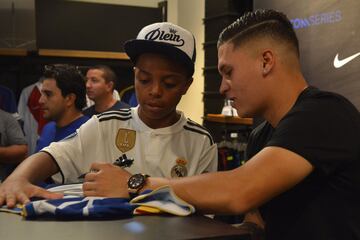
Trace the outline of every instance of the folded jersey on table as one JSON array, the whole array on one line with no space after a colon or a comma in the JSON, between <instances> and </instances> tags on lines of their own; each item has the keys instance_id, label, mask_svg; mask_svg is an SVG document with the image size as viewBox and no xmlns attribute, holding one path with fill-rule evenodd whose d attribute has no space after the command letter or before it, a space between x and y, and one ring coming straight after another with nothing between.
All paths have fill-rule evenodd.
<instances>
[{"instance_id":1,"label":"folded jersey on table","mask_svg":"<svg viewBox=\"0 0 360 240\"><path fill-rule=\"evenodd\" d=\"M164 186L149 192L147 192L136 197L130 201L130 203L139 206L135 210L134 214L140 214L163 213L167 213L180 216L186 216L191 214L195 212L195 208L190 204L186 202L177 196L172 190L169 186Z\"/></svg>"},{"instance_id":2,"label":"folded jersey on table","mask_svg":"<svg viewBox=\"0 0 360 240\"><path fill-rule=\"evenodd\" d=\"M32 219L40 217L44 217L60 219L67 219L71 220L76 219L101 219L124 218L131 217L136 206L131 205L126 198L113 198L91 197L65 197L61 199L43 200L34 201L29 203L24 206L22 214L26 219Z\"/></svg>"},{"instance_id":3,"label":"folded jersey on table","mask_svg":"<svg viewBox=\"0 0 360 240\"><path fill-rule=\"evenodd\" d=\"M64 198L58 199L32 201L24 206L17 206L19 208L10 210L3 206L0 211L11 211L14 213L21 213L26 219L43 218L49 218L75 220L84 219L104 219L125 218L130 217L134 214L159 214L166 213L179 216L186 216L195 212L195 208L178 197L176 195L169 186L165 186L152 191L148 191L134 198L129 203L129 199L125 198L82 197L74 196L74 193L83 195L79 183L72 186L68 185L51 188L53 192L71 193L71 195L65 194Z\"/></svg>"}]
</instances>

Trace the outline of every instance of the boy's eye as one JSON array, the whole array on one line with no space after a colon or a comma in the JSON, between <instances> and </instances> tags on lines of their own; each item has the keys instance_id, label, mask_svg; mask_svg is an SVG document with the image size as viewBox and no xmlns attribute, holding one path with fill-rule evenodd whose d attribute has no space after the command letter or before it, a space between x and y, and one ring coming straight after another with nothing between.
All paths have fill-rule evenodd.
<instances>
[{"instance_id":1,"label":"boy's eye","mask_svg":"<svg viewBox=\"0 0 360 240\"><path fill-rule=\"evenodd\" d=\"M164 83L164 85L165 87L170 89L176 87L176 84L172 83Z\"/></svg>"},{"instance_id":2,"label":"boy's eye","mask_svg":"<svg viewBox=\"0 0 360 240\"><path fill-rule=\"evenodd\" d=\"M138 81L142 84L147 84L149 81L150 80L144 79L138 79Z\"/></svg>"}]
</instances>

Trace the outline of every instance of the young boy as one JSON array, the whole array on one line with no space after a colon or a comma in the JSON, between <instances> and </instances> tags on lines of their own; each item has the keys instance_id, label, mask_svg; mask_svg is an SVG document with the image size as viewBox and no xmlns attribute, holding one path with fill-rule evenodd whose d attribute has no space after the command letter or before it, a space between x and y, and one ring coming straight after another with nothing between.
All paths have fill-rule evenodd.
<instances>
[{"instance_id":1,"label":"young boy","mask_svg":"<svg viewBox=\"0 0 360 240\"><path fill-rule=\"evenodd\" d=\"M8 206L12 206L16 202L27 202L29 197L35 196L51 198L60 196L36 187L32 184L58 172L62 173L60 178L55 178L55 182L65 183L78 182L78 176L88 172L93 162L113 163L124 154L130 159L134 159L133 163L127 170L132 173L140 172L153 176L172 178L188 176L217 170L217 148L208 132L198 124L186 118L182 112L176 110L176 106L191 85L195 59L195 39L190 32L174 24L164 22L150 25L143 28L139 33L136 39L128 41L125 45L125 50L134 64L135 86L139 107L107 112L94 116L77 131L77 133L60 142L52 144L39 153L28 158L0 188L0 204L6 201Z\"/></svg>"}]
</instances>

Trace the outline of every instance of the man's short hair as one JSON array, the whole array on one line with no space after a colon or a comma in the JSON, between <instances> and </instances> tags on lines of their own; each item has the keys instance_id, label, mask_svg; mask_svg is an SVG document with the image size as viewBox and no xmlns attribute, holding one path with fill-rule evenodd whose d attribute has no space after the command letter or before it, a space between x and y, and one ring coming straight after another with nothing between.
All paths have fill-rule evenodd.
<instances>
[{"instance_id":1,"label":"man's short hair","mask_svg":"<svg viewBox=\"0 0 360 240\"><path fill-rule=\"evenodd\" d=\"M114 71L109 67L105 65L97 65L92 67L91 67L87 70L99 70L103 72L103 78L104 78L106 83L113 82L113 89L117 88L116 87L117 81L117 77Z\"/></svg>"},{"instance_id":2,"label":"man's short hair","mask_svg":"<svg viewBox=\"0 0 360 240\"><path fill-rule=\"evenodd\" d=\"M55 64L53 65L45 65L44 78L50 78L55 79L57 87L59 88L63 97L64 97L72 93L76 96L75 102L75 106L80 112L86 104L86 90L85 79L81 72L77 68L76 66L65 64Z\"/></svg>"},{"instance_id":3,"label":"man's short hair","mask_svg":"<svg viewBox=\"0 0 360 240\"><path fill-rule=\"evenodd\" d=\"M266 10L260 9L253 12L249 12L245 14L223 30L219 36L217 44L219 48L223 43L230 41L236 47L240 46L244 42L254 39L258 37L270 37L276 40L287 44L293 48L295 53L299 56L299 45L297 37L292 25L286 15L280 12L273 10Z\"/></svg>"}]
</instances>

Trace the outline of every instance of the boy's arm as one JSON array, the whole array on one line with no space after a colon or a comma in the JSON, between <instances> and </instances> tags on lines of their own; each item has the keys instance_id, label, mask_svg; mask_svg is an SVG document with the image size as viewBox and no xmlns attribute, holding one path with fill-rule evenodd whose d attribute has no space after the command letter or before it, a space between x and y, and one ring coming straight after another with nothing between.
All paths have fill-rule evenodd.
<instances>
[{"instance_id":1,"label":"boy's arm","mask_svg":"<svg viewBox=\"0 0 360 240\"><path fill-rule=\"evenodd\" d=\"M0 186L0 205L6 204L10 208L14 207L16 203L27 203L31 197L54 198L58 198L63 195L60 194L51 193L41 188L34 185L36 183L42 181L48 177L59 171L57 164L53 161L52 157L48 154L43 152L39 152L31 156L22 162L15 170Z\"/></svg>"}]
</instances>

